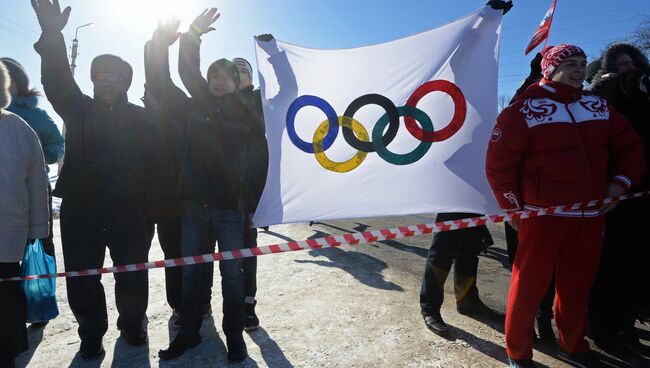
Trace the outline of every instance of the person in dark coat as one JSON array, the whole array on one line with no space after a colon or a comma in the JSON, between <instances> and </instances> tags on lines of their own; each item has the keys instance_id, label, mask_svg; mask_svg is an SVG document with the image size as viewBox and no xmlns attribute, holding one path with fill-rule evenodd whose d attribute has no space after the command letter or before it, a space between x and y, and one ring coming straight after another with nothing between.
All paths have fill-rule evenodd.
<instances>
[{"instance_id":1,"label":"person in dark coat","mask_svg":"<svg viewBox=\"0 0 650 368\"><path fill-rule=\"evenodd\" d=\"M650 357L650 349L640 343L634 325L639 313L648 306L650 272L646 264L650 258L650 232L647 226L647 220L650 216L650 199L645 197L622 201L616 208L606 216L606 232L599 271L591 295L589 313L590 329L595 342L601 349L625 359L641 361ZM615 43L608 47L601 58L600 67L593 78L590 88L591 92L604 98L628 119L646 146L650 145L650 65L645 55L632 45L624 43ZM641 182L631 190L635 192L650 190L650 176L646 173ZM645 161L646 165L650 164L650 151L646 149Z\"/></svg>"},{"instance_id":2,"label":"person in dark coat","mask_svg":"<svg viewBox=\"0 0 650 368\"><path fill-rule=\"evenodd\" d=\"M220 251L242 249L244 245L244 219L242 207L242 180L245 170L245 155L252 118L245 99L236 91L239 84L239 72L233 63L225 59L216 60L208 69L207 80L200 74L199 63L200 36L212 29L210 25L219 17L215 8L195 18L189 32L182 35L178 34L179 21L171 21L161 24L145 48L145 66L148 85L155 96L173 116L173 120L185 124L184 157L180 193L183 203L181 252L183 256L193 256L213 252L216 240ZM183 354L187 349L200 344L201 302L205 297L210 274L206 264L183 266L182 298L180 312L181 330L165 349L159 351L160 359L173 359ZM248 356L243 334L245 321L244 306L244 281L241 259L220 261L224 313L222 325L225 335L229 361L244 361ZM188 97L173 84L169 75L168 49L180 36L179 71L184 85L192 97Z\"/></svg>"},{"instance_id":3,"label":"person in dark coat","mask_svg":"<svg viewBox=\"0 0 650 368\"><path fill-rule=\"evenodd\" d=\"M252 78L252 66L246 59L236 58L231 61L238 67L240 77L239 92L247 102L248 107L257 118L251 128L246 155L246 172L243 185L244 193L245 224L244 229L244 246L248 248L257 247L257 229L252 224L252 217L255 212L264 188L268 167L268 147L265 134L265 129L261 101L260 90L254 88ZM259 319L255 312L257 285L256 281L257 271L257 257L248 257L243 260L243 268L245 284L245 307L246 321L244 327L246 331L253 331L259 329Z\"/></svg>"},{"instance_id":4,"label":"person in dark coat","mask_svg":"<svg viewBox=\"0 0 650 368\"><path fill-rule=\"evenodd\" d=\"M43 149L45 160L48 165L57 163L63 157L64 151L64 139L55 123L45 110L38 107L38 100L41 95L38 91L29 88L29 78L22 65L15 60L10 58L3 58L1 59L7 68L11 78L10 91L12 95L11 105L6 109L23 118L38 135ZM53 243L52 215L50 211L50 234L46 239L41 239L45 252L51 256L55 256L54 241ZM50 209L52 205L51 189L48 182L49 201ZM49 174L49 167L45 166ZM37 327L35 323L31 327Z\"/></svg>"},{"instance_id":5,"label":"person in dark coat","mask_svg":"<svg viewBox=\"0 0 650 368\"><path fill-rule=\"evenodd\" d=\"M62 199L60 221L66 272L103 267L107 246L115 266L146 262L148 257L148 236L144 206L146 169L155 158L146 147L151 128L143 108L128 102L127 94L132 78L132 67L117 56L107 54L96 57L91 64L91 77L94 88L94 97L83 94L72 75L62 32L69 18L71 7L61 10L57 0L33 0L32 4L43 32L34 47L41 57L42 82L46 96L67 127L67 155L53 194ZM93 359L103 354L102 339L108 328L108 322L104 290L100 281L101 275L66 278L68 301L79 325L78 332L81 339L80 356L84 359ZM146 344L147 336L144 326L148 301L148 271L115 273L115 295L118 314L117 326L127 343L137 346Z\"/></svg>"},{"instance_id":6,"label":"person in dark coat","mask_svg":"<svg viewBox=\"0 0 650 368\"><path fill-rule=\"evenodd\" d=\"M427 255L424 274L420 294L420 302L421 312L426 326L433 332L444 337L449 336L449 330L440 313L444 295L444 284L452 265L454 265L454 289L456 297L457 310L461 314L476 318L497 321L503 321L503 316L489 308L480 300L476 282L479 259L478 255L494 243L487 227L481 226L472 228L436 233ZM473 213L439 213L436 217L436 222L462 219L481 216Z\"/></svg>"}]
</instances>

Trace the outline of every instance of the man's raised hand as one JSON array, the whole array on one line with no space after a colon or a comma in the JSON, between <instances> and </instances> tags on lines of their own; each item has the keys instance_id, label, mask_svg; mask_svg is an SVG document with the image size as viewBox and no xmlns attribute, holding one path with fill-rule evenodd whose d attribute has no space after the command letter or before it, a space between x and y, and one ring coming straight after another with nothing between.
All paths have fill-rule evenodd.
<instances>
[{"instance_id":1,"label":"man's raised hand","mask_svg":"<svg viewBox=\"0 0 650 368\"><path fill-rule=\"evenodd\" d=\"M181 34L178 30L181 22L174 17L159 21L158 25L156 29L153 34L152 41L161 45L170 46L177 41Z\"/></svg>"},{"instance_id":2,"label":"man's raised hand","mask_svg":"<svg viewBox=\"0 0 650 368\"><path fill-rule=\"evenodd\" d=\"M71 6L67 6L62 12L60 7L59 0L31 0L32 6L36 14L42 31L48 31L59 32L63 30L67 23L71 12Z\"/></svg>"},{"instance_id":3,"label":"man's raised hand","mask_svg":"<svg viewBox=\"0 0 650 368\"><path fill-rule=\"evenodd\" d=\"M190 27L190 31L196 35L197 37L201 37L202 35L215 30L212 26L220 16L216 7L210 9L205 9L200 15L195 18Z\"/></svg>"}]
</instances>

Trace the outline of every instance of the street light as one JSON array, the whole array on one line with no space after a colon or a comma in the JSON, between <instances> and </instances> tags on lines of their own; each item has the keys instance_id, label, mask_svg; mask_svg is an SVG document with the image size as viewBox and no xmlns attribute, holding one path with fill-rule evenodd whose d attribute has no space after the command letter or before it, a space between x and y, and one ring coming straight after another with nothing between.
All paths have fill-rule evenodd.
<instances>
[{"instance_id":1,"label":"street light","mask_svg":"<svg viewBox=\"0 0 650 368\"><path fill-rule=\"evenodd\" d=\"M71 54L71 72L74 78L74 75L76 67L76 59L78 55L78 37L77 39L79 29L82 28L92 26L95 24L91 22L77 27L75 32L75 36L73 40Z\"/></svg>"},{"instance_id":2,"label":"street light","mask_svg":"<svg viewBox=\"0 0 650 368\"><path fill-rule=\"evenodd\" d=\"M71 62L70 67L72 76L74 77L76 66L76 59L78 55L78 33L80 28L89 27L95 24L91 22L77 27L75 32L75 36L73 40L71 51ZM63 166L65 154L61 158L57 163L58 167L57 173L60 174L61 170ZM62 130L62 134L65 139L66 131L65 124L63 124Z\"/></svg>"}]
</instances>

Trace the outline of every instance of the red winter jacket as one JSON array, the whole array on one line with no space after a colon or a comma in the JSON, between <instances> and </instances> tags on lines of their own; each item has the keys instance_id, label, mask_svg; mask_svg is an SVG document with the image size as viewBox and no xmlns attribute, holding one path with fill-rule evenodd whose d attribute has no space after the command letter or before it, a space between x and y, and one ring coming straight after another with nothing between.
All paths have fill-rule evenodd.
<instances>
[{"instance_id":1,"label":"red winter jacket","mask_svg":"<svg viewBox=\"0 0 650 368\"><path fill-rule=\"evenodd\" d=\"M520 99L499 114L487 151L486 170L488 180L499 204L505 210L527 209L568 204L606 197L608 184L612 182L619 184L627 190L640 181L645 169L643 144L628 121L605 100L572 87L543 79L524 92ZM583 216L598 215L595 211L563 214Z\"/></svg>"}]
</instances>

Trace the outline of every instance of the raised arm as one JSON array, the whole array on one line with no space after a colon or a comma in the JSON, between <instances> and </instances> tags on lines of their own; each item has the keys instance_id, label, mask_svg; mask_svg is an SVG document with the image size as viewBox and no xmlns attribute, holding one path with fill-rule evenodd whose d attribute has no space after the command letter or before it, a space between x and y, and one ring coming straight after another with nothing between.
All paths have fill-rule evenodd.
<instances>
[{"instance_id":1,"label":"raised arm","mask_svg":"<svg viewBox=\"0 0 650 368\"><path fill-rule=\"evenodd\" d=\"M165 109L175 117L182 117L189 101L189 99L183 91L174 84L171 78L169 68L169 48L180 36L178 28L181 22L175 19L171 19L160 23L155 31L151 40L145 46L145 76L148 90L156 100L160 102Z\"/></svg>"},{"instance_id":2,"label":"raised arm","mask_svg":"<svg viewBox=\"0 0 650 368\"><path fill-rule=\"evenodd\" d=\"M179 74L184 85L190 95L196 102L206 116L210 116L213 98L208 87L208 83L201 73L200 68L200 52L201 36L215 29L211 26L220 16L215 7L211 9L203 11L193 22L188 32L182 35L180 39L179 63Z\"/></svg>"},{"instance_id":3,"label":"raised arm","mask_svg":"<svg viewBox=\"0 0 650 368\"><path fill-rule=\"evenodd\" d=\"M34 47L37 52L41 57L41 80L46 96L58 114L68 123L75 119L65 119L74 114L82 102L84 97L73 77L70 69L65 42L61 32L67 23L72 7L68 7L61 11L58 0L30 0L37 16L42 32L41 36Z\"/></svg>"}]
</instances>

